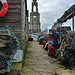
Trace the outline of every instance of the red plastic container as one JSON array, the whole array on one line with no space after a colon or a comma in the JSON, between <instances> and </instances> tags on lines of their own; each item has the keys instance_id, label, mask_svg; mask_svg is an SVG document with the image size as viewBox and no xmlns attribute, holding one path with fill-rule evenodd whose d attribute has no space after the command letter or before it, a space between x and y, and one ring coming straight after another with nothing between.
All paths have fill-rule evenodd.
<instances>
[{"instance_id":1,"label":"red plastic container","mask_svg":"<svg viewBox=\"0 0 75 75\"><path fill-rule=\"evenodd\" d=\"M51 46L49 46L48 49L48 56L53 56L54 54L54 48Z\"/></svg>"}]
</instances>

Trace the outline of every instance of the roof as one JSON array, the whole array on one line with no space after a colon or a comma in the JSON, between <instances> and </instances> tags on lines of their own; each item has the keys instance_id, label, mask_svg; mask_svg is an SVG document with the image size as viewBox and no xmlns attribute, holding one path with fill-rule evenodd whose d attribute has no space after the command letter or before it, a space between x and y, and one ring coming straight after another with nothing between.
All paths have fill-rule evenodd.
<instances>
[{"instance_id":1,"label":"roof","mask_svg":"<svg viewBox=\"0 0 75 75\"><path fill-rule=\"evenodd\" d=\"M60 17L59 22L63 23L61 22L66 22L67 20L72 18L73 14L73 10L75 12L75 4L73 5L66 11L65 12L65 13ZM75 17L75 13L74 14Z\"/></svg>"}]
</instances>

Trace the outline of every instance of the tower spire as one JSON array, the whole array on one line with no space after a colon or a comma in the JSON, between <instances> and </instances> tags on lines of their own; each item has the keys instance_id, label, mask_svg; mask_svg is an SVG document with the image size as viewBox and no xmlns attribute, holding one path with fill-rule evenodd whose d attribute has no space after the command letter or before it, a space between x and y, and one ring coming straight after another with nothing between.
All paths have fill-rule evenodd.
<instances>
[{"instance_id":1,"label":"tower spire","mask_svg":"<svg viewBox=\"0 0 75 75\"><path fill-rule=\"evenodd\" d=\"M36 2L38 0L33 0L33 2Z\"/></svg>"},{"instance_id":2,"label":"tower spire","mask_svg":"<svg viewBox=\"0 0 75 75\"><path fill-rule=\"evenodd\" d=\"M36 33L40 33L41 32L40 25L40 15L38 11L38 4L37 0L32 0L32 12L30 14L30 32Z\"/></svg>"}]
</instances>

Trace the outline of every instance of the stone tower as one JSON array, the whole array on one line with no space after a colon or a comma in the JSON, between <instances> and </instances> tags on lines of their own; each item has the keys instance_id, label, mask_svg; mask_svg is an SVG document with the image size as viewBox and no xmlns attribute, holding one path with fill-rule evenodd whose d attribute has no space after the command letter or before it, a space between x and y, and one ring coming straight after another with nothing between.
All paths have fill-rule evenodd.
<instances>
[{"instance_id":1,"label":"stone tower","mask_svg":"<svg viewBox=\"0 0 75 75\"><path fill-rule=\"evenodd\" d=\"M40 25L40 15L38 11L38 4L37 0L33 0L32 3L32 10L30 14L30 27L29 25L30 32L35 33L40 33L41 32Z\"/></svg>"}]
</instances>

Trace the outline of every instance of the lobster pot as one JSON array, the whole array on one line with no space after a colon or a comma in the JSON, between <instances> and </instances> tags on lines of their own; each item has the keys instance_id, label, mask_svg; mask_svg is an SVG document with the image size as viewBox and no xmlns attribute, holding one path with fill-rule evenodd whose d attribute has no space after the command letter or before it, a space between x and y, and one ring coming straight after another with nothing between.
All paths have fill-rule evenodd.
<instances>
[{"instance_id":1,"label":"lobster pot","mask_svg":"<svg viewBox=\"0 0 75 75\"><path fill-rule=\"evenodd\" d=\"M65 32L65 38L68 44L69 43L71 46L73 36L75 35L75 32L73 31L69 31Z\"/></svg>"},{"instance_id":2,"label":"lobster pot","mask_svg":"<svg viewBox=\"0 0 75 75\"><path fill-rule=\"evenodd\" d=\"M2 54L0 54L0 73L4 73L9 71L11 67L11 58L6 56Z\"/></svg>"},{"instance_id":3,"label":"lobster pot","mask_svg":"<svg viewBox=\"0 0 75 75\"><path fill-rule=\"evenodd\" d=\"M19 44L18 40L14 34L12 30L9 26L5 26L7 27L0 28L0 65L1 65L0 69L1 73L4 73L8 71L9 69L10 71L11 63L12 59L14 55L18 49L19 48ZM7 69L7 70L6 71L6 69Z\"/></svg>"}]
</instances>

